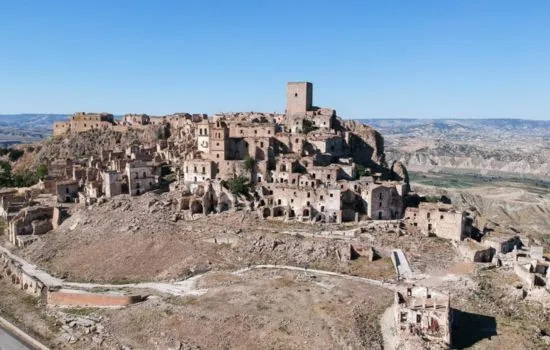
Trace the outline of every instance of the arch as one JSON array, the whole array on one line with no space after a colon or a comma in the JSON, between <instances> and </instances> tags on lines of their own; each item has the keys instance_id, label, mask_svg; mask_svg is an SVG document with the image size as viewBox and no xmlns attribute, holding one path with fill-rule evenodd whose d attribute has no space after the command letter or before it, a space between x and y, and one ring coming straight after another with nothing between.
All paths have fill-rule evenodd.
<instances>
[{"instance_id":1,"label":"arch","mask_svg":"<svg viewBox=\"0 0 550 350\"><path fill-rule=\"evenodd\" d=\"M309 217L310 215L310 210L308 208L304 208L306 209L303 209L302 215L305 217Z\"/></svg>"},{"instance_id":2,"label":"arch","mask_svg":"<svg viewBox=\"0 0 550 350\"><path fill-rule=\"evenodd\" d=\"M203 213L203 207L201 203L197 200L196 200L192 202L190 206L191 214Z\"/></svg>"},{"instance_id":3,"label":"arch","mask_svg":"<svg viewBox=\"0 0 550 350\"><path fill-rule=\"evenodd\" d=\"M269 217L270 215L271 217L271 210L268 208L264 208L262 212L262 216L265 218Z\"/></svg>"}]
</instances>

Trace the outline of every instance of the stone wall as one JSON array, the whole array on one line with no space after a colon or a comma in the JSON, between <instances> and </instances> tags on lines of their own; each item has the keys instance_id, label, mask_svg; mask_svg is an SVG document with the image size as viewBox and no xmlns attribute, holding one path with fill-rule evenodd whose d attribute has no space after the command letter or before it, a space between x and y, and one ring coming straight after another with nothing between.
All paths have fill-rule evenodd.
<instances>
[{"instance_id":1,"label":"stone wall","mask_svg":"<svg viewBox=\"0 0 550 350\"><path fill-rule=\"evenodd\" d=\"M534 274L530 272L530 265L523 265L515 262L514 267L514 271L516 274L528 288L533 288L535 285L535 276Z\"/></svg>"}]
</instances>

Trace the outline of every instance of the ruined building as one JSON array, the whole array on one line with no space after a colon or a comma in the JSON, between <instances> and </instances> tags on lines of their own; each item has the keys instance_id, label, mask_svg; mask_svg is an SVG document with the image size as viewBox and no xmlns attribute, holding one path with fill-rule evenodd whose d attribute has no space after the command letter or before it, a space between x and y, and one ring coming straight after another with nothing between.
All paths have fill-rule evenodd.
<instances>
[{"instance_id":1,"label":"ruined building","mask_svg":"<svg viewBox=\"0 0 550 350\"><path fill-rule=\"evenodd\" d=\"M405 291L395 291L394 318L397 334L398 343L404 343L409 341L413 341L417 338L425 339L430 342L430 348L440 347L447 348L451 345L451 320L450 297L424 287L406 287Z\"/></svg>"}]
</instances>

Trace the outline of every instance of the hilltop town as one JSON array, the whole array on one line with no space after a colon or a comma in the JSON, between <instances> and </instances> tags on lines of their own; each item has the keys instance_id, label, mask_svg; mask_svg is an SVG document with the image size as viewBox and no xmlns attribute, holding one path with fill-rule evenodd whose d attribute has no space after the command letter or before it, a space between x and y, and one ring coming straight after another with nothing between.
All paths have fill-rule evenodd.
<instances>
[{"instance_id":1,"label":"hilltop town","mask_svg":"<svg viewBox=\"0 0 550 350\"><path fill-rule=\"evenodd\" d=\"M56 348L162 348L185 349L212 348L264 348L265 343L277 348L354 348L437 349L475 347L505 349L504 344L533 348L550 347L550 329L544 327L550 306L550 261L540 236L490 221L473 208L461 209L445 197L428 196L411 190L408 173L403 163L386 159L383 136L372 127L339 117L335 109L314 106L311 82L290 82L286 89L286 108L283 114L254 112L207 114L178 113L161 117L130 113L119 119L108 113L76 113L67 121L55 122L51 139L31 146L20 146L22 154L10 167L45 167L34 185L0 188L2 291L26 292L39 305L34 311L20 302L2 306L17 320L25 312L43 316L27 317L41 339ZM519 329L511 320L519 319L533 327Z\"/></svg>"}]
</instances>

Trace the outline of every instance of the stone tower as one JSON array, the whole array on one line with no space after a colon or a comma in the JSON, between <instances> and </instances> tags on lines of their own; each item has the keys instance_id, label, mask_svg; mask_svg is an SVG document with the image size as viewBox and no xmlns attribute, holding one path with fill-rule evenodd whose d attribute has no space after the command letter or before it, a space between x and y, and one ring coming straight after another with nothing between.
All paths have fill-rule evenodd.
<instances>
[{"instance_id":1,"label":"stone tower","mask_svg":"<svg viewBox=\"0 0 550 350\"><path fill-rule=\"evenodd\" d=\"M308 82L288 82L287 85L287 97L286 116L303 115L312 108L313 87L312 83Z\"/></svg>"},{"instance_id":2,"label":"stone tower","mask_svg":"<svg viewBox=\"0 0 550 350\"><path fill-rule=\"evenodd\" d=\"M213 161L217 163L226 159L226 152L228 148L228 129L224 123L218 120L211 124L210 123L209 140L210 138L209 147L209 151L211 155Z\"/></svg>"}]
</instances>

